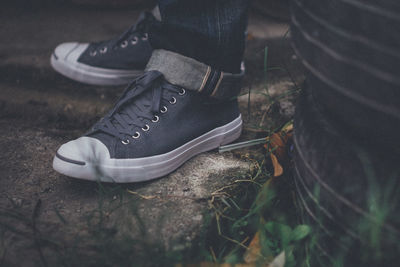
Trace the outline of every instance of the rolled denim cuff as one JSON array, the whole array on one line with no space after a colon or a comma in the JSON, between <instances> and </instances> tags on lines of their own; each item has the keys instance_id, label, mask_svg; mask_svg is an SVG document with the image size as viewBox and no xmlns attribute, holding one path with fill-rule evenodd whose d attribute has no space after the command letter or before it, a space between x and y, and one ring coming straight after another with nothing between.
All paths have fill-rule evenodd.
<instances>
[{"instance_id":1,"label":"rolled denim cuff","mask_svg":"<svg viewBox=\"0 0 400 267\"><path fill-rule=\"evenodd\" d=\"M167 50L158 49L153 51L152 55L146 67L146 71L150 71L155 70L161 72L166 80L172 84L180 86L186 89L196 91L202 94L218 99L229 99L235 97L240 93L242 80L244 75L244 71L242 68L241 73L237 74L228 73L217 70L207 65L193 59Z\"/></svg>"}]
</instances>

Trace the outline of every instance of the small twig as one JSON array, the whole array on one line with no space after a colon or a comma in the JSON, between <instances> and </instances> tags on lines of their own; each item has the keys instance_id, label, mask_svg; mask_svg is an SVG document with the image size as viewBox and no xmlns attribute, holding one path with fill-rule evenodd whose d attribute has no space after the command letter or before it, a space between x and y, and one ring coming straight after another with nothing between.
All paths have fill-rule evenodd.
<instances>
[{"instance_id":1,"label":"small twig","mask_svg":"<svg viewBox=\"0 0 400 267\"><path fill-rule=\"evenodd\" d=\"M136 195L143 199L147 200L156 199L154 198L159 198L161 197L153 195L147 196L143 195L137 192L129 190L128 188L127 191L127 192L131 194Z\"/></svg>"},{"instance_id":2,"label":"small twig","mask_svg":"<svg viewBox=\"0 0 400 267\"><path fill-rule=\"evenodd\" d=\"M220 225L220 217L219 217L220 215L216 212L215 211L216 217L217 226L218 234L221 235L222 235L222 233Z\"/></svg>"},{"instance_id":3,"label":"small twig","mask_svg":"<svg viewBox=\"0 0 400 267\"><path fill-rule=\"evenodd\" d=\"M210 252L212 256L214 262L217 262L217 259L214 251L211 245L210 248Z\"/></svg>"},{"instance_id":4,"label":"small twig","mask_svg":"<svg viewBox=\"0 0 400 267\"><path fill-rule=\"evenodd\" d=\"M230 217L226 215L213 205L212 204L212 208L213 208L215 213L217 214L221 217L231 221L235 221L235 219Z\"/></svg>"},{"instance_id":5,"label":"small twig","mask_svg":"<svg viewBox=\"0 0 400 267\"><path fill-rule=\"evenodd\" d=\"M225 192L221 192L221 191L231 187L235 185L234 184L230 184L225 186L224 186L216 190L212 193L211 192L211 196L217 195L220 194L228 194Z\"/></svg>"},{"instance_id":6,"label":"small twig","mask_svg":"<svg viewBox=\"0 0 400 267\"><path fill-rule=\"evenodd\" d=\"M259 183L258 183L251 179L247 179L249 180L235 180L234 183L239 183L246 182L253 183L261 187L263 186Z\"/></svg>"},{"instance_id":7,"label":"small twig","mask_svg":"<svg viewBox=\"0 0 400 267\"><path fill-rule=\"evenodd\" d=\"M249 238L250 237L246 237L242 242L240 242L234 239L228 237L222 234L219 235L224 238L225 238L225 239L234 243L247 250L249 250L249 247L245 246L244 244Z\"/></svg>"},{"instance_id":8,"label":"small twig","mask_svg":"<svg viewBox=\"0 0 400 267\"><path fill-rule=\"evenodd\" d=\"M180 198L193 200L196 201L203 200L206 198L198 198L186 196L178 195L143 195L135 191L130 191L132 190L127 189L127 192L131 194L136 195L143 199L147 200L158 199L162 200L164 198Z\"/></svg>"}]
</instances>

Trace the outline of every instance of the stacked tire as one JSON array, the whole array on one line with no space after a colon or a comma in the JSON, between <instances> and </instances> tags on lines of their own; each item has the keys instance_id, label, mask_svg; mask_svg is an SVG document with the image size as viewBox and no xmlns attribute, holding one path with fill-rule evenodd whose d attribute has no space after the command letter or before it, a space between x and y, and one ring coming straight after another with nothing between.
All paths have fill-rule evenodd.
<instances>
[{"instance_id":1,"label":"stacked tire","mask_svg":"<svg viewBox=\"0 0 400 267\"><path fill-rule=\"evenodd\" d=\"M302 97L298 103L295 118L295 130L294 141L295 147L294 166L295 182L304 217L307 222L314 225L318 239L316 246L319 257L328 266L337 261L343 261L346 266L359 266L363 264L382 266L396 266L397 253L400 249L400 67L400 2L393 0L292 0L291 11L293 46L308 71Z\"/></svg>"}]
</instances>

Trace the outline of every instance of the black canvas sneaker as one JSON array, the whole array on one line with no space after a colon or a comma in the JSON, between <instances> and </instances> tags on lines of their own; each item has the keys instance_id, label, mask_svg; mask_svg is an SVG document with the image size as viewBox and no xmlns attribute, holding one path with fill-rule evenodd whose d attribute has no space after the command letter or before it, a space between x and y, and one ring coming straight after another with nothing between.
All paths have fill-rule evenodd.
<instances>
[{"instance_id":1,"label":"black canvas sneaker","mask_svg":"<svg viewBox=\"0 0 400 267\"><path fill-rule=\"evenodd\" d=\"M59 148L53 162L53 168L64 175L82 179L106 182L116 182L120 183L145 181L163 176L175 170L189 159L198 154L231 142L241 135L242 121L236 97L240 90L240 82L243 74L232 74L220 72L192 59L164 50L155 50L143 76L136 79L125 91L113 109L102 119L84 136L63 145Z\"/></svg>"},{"instance_id":2,"label":"black canvas sneaker","mask_svg":"<svg viewBox=\"0 0 400 267\"><path fill-rule=\"evenodd\" d=\"M135 78L141 75L151 55L152 51L151 45L149 44L147 32L149 24L153 22L156 18L149 12L143 12L136 23L117 38L105 41L93 43L79 43L75 42L63 43L56 47L51 57L51 66L58 72L67 77L80 82L97 85L114 85L127 84Z\"/></svg>"}]
</instances>

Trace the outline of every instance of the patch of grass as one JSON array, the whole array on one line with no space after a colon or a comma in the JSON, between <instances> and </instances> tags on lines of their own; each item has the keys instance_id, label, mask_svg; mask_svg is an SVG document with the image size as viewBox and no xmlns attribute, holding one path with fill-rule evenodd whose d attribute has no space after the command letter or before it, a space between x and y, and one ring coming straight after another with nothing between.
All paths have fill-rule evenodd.
<instances>
[{"instance_id":1,"label":"patch of grass","mask_svg":"<svg viewBox=\"0 0 400 267\"><path fill-rule=\"evenodd\" d=\"M263 173L264 165L256 163L257 168L252 176L241 180L233 186L220 191L210 200L210 205L215 214L214 227L210 227L206 243L211 253L208 259L212 261L233 263L238 262L243 251L250 241L257 228L258 222L256 217L249 215L256 196L263 184L267 178Z\"/></svg>"},{"instance_id":2,"label":"patch of grass","mask_svg":"<svg viewBox=\"0 0 400 267\"><path fill-rule=\"evenodd\" d=\"M261 163L259 171L251 180L255 182L240 184L240 188L230 188L214 200L212 207L215 211L214 227L210 228L209 236L206 243L211 253L203 260L234 264L244 263L244 256L254 235L258 232L260 236L261 253L260 258L265 263L271 261L284 250L286 257L286 266L309 266L310 259L309 250L312 230L310 226L302 224L296 208L296 202L294 188L290 181L292 177L286 176L275 178L271 177L266 165Z\"/></svg>"}]
</instances>

